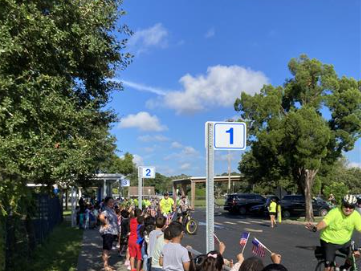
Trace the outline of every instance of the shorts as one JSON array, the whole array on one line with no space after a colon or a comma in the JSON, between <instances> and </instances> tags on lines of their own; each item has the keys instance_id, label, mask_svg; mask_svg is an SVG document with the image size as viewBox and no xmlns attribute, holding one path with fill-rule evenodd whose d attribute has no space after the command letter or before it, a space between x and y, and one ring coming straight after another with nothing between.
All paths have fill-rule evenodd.
<instances>
[{"instance_id":1,"label":"shorts","mask_svg":"<svg viewBox=\"0 0 361 271\"><path fill-rule=\"evenodd\" d=\"M337 250L341 252L342 254L349 255L350 251L350 241L342 245L334 244L325 242L324 240L320 240L322 249L323 249L325 261L325 267L328 267L333 266L335 259L335 255Z\"/></svg>"},{"instance_id":2,"label":"shorts","mask_svg":"<svg viewBox=\"0 0 361 271\"><path fill-rule=\"evenodd\" d=\"M116 239L117 236L116 235L108 234L104 234L103 236L102 234L103 240L103 250L111 250L113 245L113 243Z\"/></svg>"},{"instance_id":3,"label":"shorts","mask_svg":"<svg viewBox=\"0 0 361 271\"><path fill-rule=\"evenodd\" d=\"M269 215L274 215L275 217L276 213L277 212L270 212Z\"/></svg>"},{"instance_id":4,"label":"shorts","mask_svg":"<svg viewBox=\"0 0 361 271\"><path fill-rule=\"evenodd\" d=\"M128 243L128 236L121 236L120 239L120 245L123 246L127 245Z\"/></svg>"},{"instance_id":5,"label":"shorts","mask_svg":"<svg viewBox=\"0 0 361 271\"><path fill-rule=\"evenodd\" d=\"M142 257L140 245L139 245L135 242L129 242L128 244L129 254L131 258L136 258L138 260L142 260Z\"/></svg>"}]
</instances>

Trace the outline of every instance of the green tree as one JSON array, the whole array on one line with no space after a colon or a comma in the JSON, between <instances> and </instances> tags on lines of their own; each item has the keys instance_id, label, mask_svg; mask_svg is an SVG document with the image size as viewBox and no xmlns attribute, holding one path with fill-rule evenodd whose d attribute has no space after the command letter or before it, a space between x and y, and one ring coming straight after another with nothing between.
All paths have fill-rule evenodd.
<instances>
[{"instance_id":1,"label":"green tree","mask_svg":"<svg viewBox=\"0 0 361 271\"><path fill-rule=\"evenodd\" d=\"M123 69L130 63L130 55L124 52L126 43L117 32L129 34L127 27L119 24L118 20L124 13L121 8L122 0L107 1L103 0L96 1L78 0L71 1L35 0L30 1L10 0L2 0L0 10L0 198L0 224L6 215L11 213L21 219L23 212L21 205L27 201L28 191L25 186L27 182L43 183L49 185L43 189L51 190L54 183L70 185L85 185L90 177L99 170L99 165L114 153L115 145L115 138L109 134L110 124L118 119L111 109L106 107L111 93L114 89L121 89L121 85L113 83L109 80L114 76L116 70Z\"/></svg>"},{"instance_id":2,"label":"green tree","mask_svg":"<svg viewBox=\"0 0 361 271\"><path fill-rule=\"evenodd\" d=\"M99 167L99 171L106 173L118 173L122 174L126 176L136 172L137 171L136 166L133 161L133 155L127 152L122 158L115 154L115 152L110 155L110 156L106 157L106 159Z\"/></svg>"},{"instance_id":3,"label":"green tree","mask_svg":"<svg viewBox=\"0 0 361 271\"><path fill-rule=\"evenodd\" d=\"M302 54L299 59L291 59L288 66L293 77L286 80L284 86L274 87L270 85L264 86L260 93L252 96L245 93L241 93L241 99L237 99L235 103L235 110L241 112L241 120L247 122L249 138L248 143L252 149L244 155L240 165L241 172L254 183L264 182L270 182L275 185L282 180L288 186L297 185L299 191L306 196L306 220L313 220L312 199L312 189L317 174L321 168L334 164L344 151L352 150L356 141L361 136L361 95L360 88L361 82L347 77L338 78L334 70L333 66L324 64L315 59L310 59ZM322 116L321 110L326 107L330 110L331 116L328 120Z\"/></svg>"},{"instance_id":4,"label":"green tree","mask_svg":"<svg viewBox=\"0 0 361 271\"><path fill-rule=\"evenodd\" d=\"M111 110L105 108L112 90L122 87L109 81L118 68L124 68L129 64L130 56L121 52L125 47L126 40L119 40L114 33L118 31L128 32L126 27L116 27L118 18L124 13L120 8L121 1L86 1L82 0L68 1L30 1L4 0L1 5L0 14L0 142L0 173L2 180L11 179L14 184L23 186L27 181L52 184L56 182L83 182L96 171L100 162L105 160L114 150L114 137L110 136L108 131L112 122L117 118Z\"/></svg>"}]
</instances>

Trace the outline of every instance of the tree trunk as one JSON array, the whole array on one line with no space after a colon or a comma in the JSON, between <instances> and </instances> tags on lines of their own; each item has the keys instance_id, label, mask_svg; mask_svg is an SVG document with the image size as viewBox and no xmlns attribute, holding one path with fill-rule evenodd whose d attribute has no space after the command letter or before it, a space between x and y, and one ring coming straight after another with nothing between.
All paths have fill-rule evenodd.
<instances>
[{"instance_id":1,"label":"tree trunk","mask_svg":"<svg viewBox=\"0 0 361 271\"><path fill-rule=\"evenodd\" d=\"M318 171L319 170L313 170L303 169L302 172L302 178L304 182L304 187L305 203L305 207L306 211L305 216L306 221L314 221L313 209L312 202L312 188L314 183L315 177Z\"/></svg>"}]
</instances>

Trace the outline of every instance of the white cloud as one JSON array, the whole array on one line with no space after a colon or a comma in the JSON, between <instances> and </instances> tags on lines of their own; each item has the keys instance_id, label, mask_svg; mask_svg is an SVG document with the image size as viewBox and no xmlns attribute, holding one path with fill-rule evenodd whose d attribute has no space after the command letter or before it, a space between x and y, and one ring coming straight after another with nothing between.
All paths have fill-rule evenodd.
<instances>
[{"instance_id":1,"label":"white cloud","mask_svg":"<svg viewBox=\"0 0 361 271\"><path fill-rule=\"evenodd\" d=\"M143 131L158 131L156 132L167 130L167 127L161 124L159 120L156 116L152 116L147 112L142 111L136 114L131 114L127 116L122 119L121 120L119 127L122 128L137 128Z\"/></svg>"},{"instance_id":2,"label":"white cloud","mask_svg":"<svg viewBox=\"0 0 361 271\"><path fill-rule=\"evenodd\" d=\"M149 28L136 31L133 35L129 40L127 45L131 48L136 49L138 54L139 54L146 51L150 48L154 47L155 48L166 48L168 44L167 37L168 37L168 33L167 29L163 27L162 23L158 23L153 26Z\"/></svg>"},{"instance_id":3,"label":"white cloud","mask_svg":"<svg viewBox=\"0 0 361 271\"><path fill-rule=\"evenodd\" d=\"M349 168L361 168L361 163L355 162L349 162L348 165Z\"/></svg>"},{"instance_id":4,"label":"white cloud","mask_svg":"<svg viewBox=\"0 0 361 271\"><path fill-rule=\"evenodd\" d=\"M205 34L204 37L206 38L210 38L215 36L215 29L214 28L210 28Z\"/></svg>"},{"instance_id":5,"label":"white cloud","mask_svg":"<svg viewBox=\"0 0 361 271\"><path fill-rule=\"evenodd\" d=\"M179 148L182 148L184 146L178 142L172 142L171 147L172 148L177 148L175 149Z\"/></svg>"},{"instance_id":6,"label":"white cloud","mask_svg":"<svg viewBox=\"0 0 361 271\"><path fill-rule=\"evenodd\" d=\"M185 163L181 165L180 168L181 170L185 170L190 168L191 166L191 164L189 163Z\"/></svg>"},{"instance_id":7,"label":"white cloud","mask_svg":"<svg viewBox=\"0 0 361 271\"><path fill-rule=\"evenodd\" d=\"M166 160L178 159L182 161L183 160L188 160L191 158L195 158L200 156L198 151L193 148L194 147L188 146L184 146L180 147L182 148L180 152L175 153L171 153L171 154L164 157L163 159Z\"/></svg>"},{"instance_id":8,"label":"white cloud","mask_svg":"<svg viewBox=\"0 0 361 271\"><path fill-rule=\"evenodd\" d=\"M142 135L144 136L139 136L138 139L139 141L146 142L163 142L171 140L169 138L162 135L153 135L155 136L147 135Z\"/></svg>"},{"instance_id":9,"label":"white cloud","mask_svg":"<svg viewBox=\"0 0 361 271\"><path fill-rule=\"evenodd\" d=\"M198 154L198 150L197 152L193 147L187 146L183 149L182 154L186 156L191 156L196 155Z\"/></svg>"},{"instance_id":10,"label":"white cloud","mask_svg":"<svg viewBox=\"0 0 361 271\"><path fill-rule=\"evenodd\" d=\"M240 116L236 115L234 116L233 117L224 119L224 121L233 122L240 120Z\"/></svg>"},{"instance_id":11,"label":"white cloud","mask_svg":"<svg viewBox=\"0 0 361 271\"><path fill-rule=\"evenodd\" d=\"M144 165L144 162L142 157L136 154L134 154L133 157L133 161L137 166L141 166Z\"/></svg>"},{"instance_id":12,"label":"white cloud","mask_svg":"<svg viewBox=\"0 0 361 271\"><path fill-rule=\"evenodd\" d=\"M252 95L259 92L263 85L268 83L268 78L261 72L238 66L219 66L208 67L206 75L193 76L188 74L181 78L180 82L183 86L183 91L177 91L167 92L164 97L160 97L156 100L151 100L147 105L158 106L164 106L176 110L176 114L191 114L208 109L212 107L229 107L233 106L235 99L239 97L242 91Z\"/></svg>"},{"instance_id":13,"label":"white cloud","mask_svg":"<svg viewBox=\"0 0 361 271\"><path fill-rule=\"evenodd\" d=\"M154 87L143 85L145 84L141 84L129 81L124 80L120 81L125 85L123 86L127 86L140 91L144 91L153 93L159 95L164 96L166 93L166 91L162 89Z\"/></svg>"}]
</instances>

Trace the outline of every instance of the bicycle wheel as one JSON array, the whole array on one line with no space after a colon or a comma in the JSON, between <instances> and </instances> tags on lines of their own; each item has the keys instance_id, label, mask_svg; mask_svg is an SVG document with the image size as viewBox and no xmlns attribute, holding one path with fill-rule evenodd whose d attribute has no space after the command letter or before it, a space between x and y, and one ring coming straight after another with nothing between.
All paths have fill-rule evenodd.
<instances>
[{"instance_id":1,"label":"bicycle wheel","mask_svg":"<svg viewBox=\"0 0 361 271\"><path fill-rule=\"evenodd\" d=\"M325 262L324 260L320 260L316 266L315 271L323 271L324 270L324 266Z\"/></svg>"},{"instance_id":2,"label":"bicycle wheel","mask_svg":"<svg viewBox=\"0 0 361 271\"><path fill-rule=\"evenodd\" d=\"M193 235L196 234L198 228L198 224L197 223L194 219L189 219L191 220L187 221L186 226L186 230L189 235Z\"/></svg>"},{"instance_id":3,"label":"bicycle wheel","mask_svg":"<svg viewBox=\"0 0 361 271\"><path fill-rule=\"evenodd\" d=\"M350 271L360 271L361 269L361 259L356 259L355 266L356 267L351 267Z\"/></svg>"}]
</instances>

